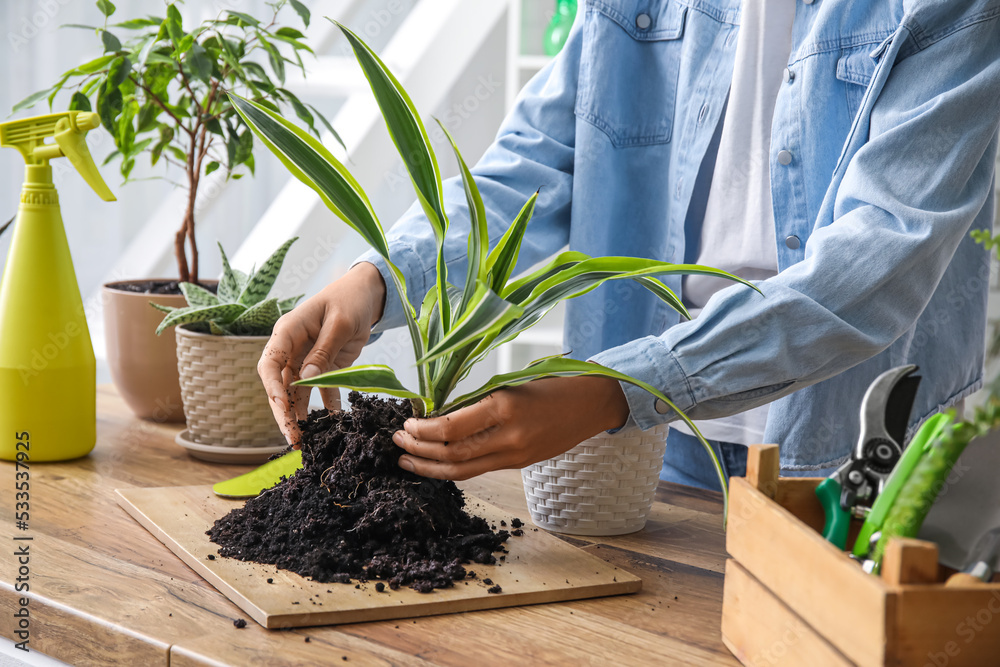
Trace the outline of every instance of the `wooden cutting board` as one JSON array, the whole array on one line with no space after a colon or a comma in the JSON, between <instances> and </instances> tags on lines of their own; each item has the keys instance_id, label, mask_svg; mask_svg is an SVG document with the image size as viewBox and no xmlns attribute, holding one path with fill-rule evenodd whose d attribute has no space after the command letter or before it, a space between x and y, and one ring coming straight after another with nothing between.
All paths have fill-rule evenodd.
<instances>
[{"instance_id":1,"label":"wooden cutting board","mask_svg":"<svg viewBox=\"0 0 1000 667\"><path fill-rule=\"evenodd\" d=\"M374 581L355 588L353 584L317 583L271 565L256 564L217 556L217 548L205 533L215 521L243 502L215 497L210 486L117 489L118 502L128 513L187 564L262 626L269 628L287 628L405 618L632 593L640 589L642 580L527 523L522 537L508 538L506 562L491 566L472 564L465 567L476 572L477 578L455 583L455 587L422 594L407 588L376 593ZM467 509L498 526L503 519L509 526L512 516L479 499L467 495ZM486 577L502 587L502 594L489 594Z\"/></svg>"}]
</instances>

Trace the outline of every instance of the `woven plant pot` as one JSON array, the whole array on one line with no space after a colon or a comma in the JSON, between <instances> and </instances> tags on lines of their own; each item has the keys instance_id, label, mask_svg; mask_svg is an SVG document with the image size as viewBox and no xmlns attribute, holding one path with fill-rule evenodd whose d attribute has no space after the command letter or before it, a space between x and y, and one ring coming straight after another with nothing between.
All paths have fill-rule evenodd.
<instances>
[{"instance_id":1,"label":"woven plant pot","mask_svg":"<svg viewBox=\"0 0 1000 667\"><path fill-rule=\"evenodd\" d=\"M189 439L196 444L237 448L270 447L284 444L284 439L273 417L264 388L256 370L257 363L268 340L269 336L218 336L190 331L182 325L175 328L181 392Z\"/></svg>"},{"instance_id":2,"label":"woven plant pot","mask_svg":"<svg viewBox=\"0 0 1000 667\"><path fill-rule=\"evenodd\" d=\"M553 532L581 535L619 535L638 531L645 526L659 480L668 427L660 425L646 431L631 426L613 434L603 433L586 440L560 456L522 468L522 479L528 507L533 521L537 526Z\"/></svg>"}]
</instances>

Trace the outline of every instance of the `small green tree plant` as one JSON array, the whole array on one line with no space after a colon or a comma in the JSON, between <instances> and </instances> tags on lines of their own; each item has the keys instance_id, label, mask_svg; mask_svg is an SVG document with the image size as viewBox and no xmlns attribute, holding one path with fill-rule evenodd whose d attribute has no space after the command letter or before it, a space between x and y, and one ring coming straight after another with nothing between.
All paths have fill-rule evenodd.
<instances>
[{"instance_id":1,"label":"small green tree plant","mask_svg":"<svg viewBox=\"0 0 1000 667\"><path fill-rule=\"evenodd\" d=\"M288 250L298 237L286 242L273 253L258 270L252 270L248 274L231 267L223 248L219 245L224 270L215 294L193 283L183 282L179 285L188 305L182 308L175 308L151 302L151 306L168 314L154 332L159 335L170 326L185 324L196 331L218 335L253 336L265 336L270 335L277 320L292 309L303 295L282 299L268 296L279 273Z\"/></svg>"},{"instance_id":2,"label":"small green tree plant","mask_svg":"<svg viewBox=\"0 0 1000 667\"><path fill-rule=\"evenodd\" d=\"M183 172L188 201L173 243L180 281L199 282L198 249L195 234L196 201L202 177L222 168L233 180L254 172L253 135L243 124L224 92L237 90L256 103L276 112L286 105L319 137L318 121L340 140L325 116L284 87L287 64L300 68L305 76L302 52L315 55L298 29L278 26L278 14L289 3L307 27L311 12L299 0L279 0L267 3L273 12L269 21L261 21L245 13L230 10L187 30L176 2L166 5L166 16L143 16L108 25L116 9L111 0L98 0L96 4L105 18L102 26L68 25L96 32L103 46L103 55L63 73L52 87L35 93L13 106L14 113L47 98L50 110L59 91L72 90L69 108L87 111L96 109L106 130L113 136L115 147L103 164L118 159L123 180L129 181L138 158L147 153L151 166L176 167ZM117 33L127 31L131 36L123 41ZM270 74L259 61L266 57Z\"/></svg>"},{"instance_id":3,"label":"small green tree plant","mask_svg":"<svg viewBox=\"0 0 1000 667\"><path fill-rule=\"evenodd\" d=\"M533 194L491 251L484 205L474 178L444 125L461 173L471 222L468 244L468 265L462 289L449 282L443 249L448 226L439 167L424 126L407 92L373 51L351 31L338 23L353 49L373 91L392 138L404 162L437 241L436 280L417 311L408 300L404 274L390 261L387 239L368 198L356 179L319 141L266 106L231 94L232 103L251 129L297 178L314 190L327 206L385 259L402 303L416 359L419 386L415 389L404 387L391 368L383 365L363 365L344 368L296 383L308 386L334 386L381 393L410 400L415 417L441 415L471 404L499 389L520 385L539 378L595 375L635 384L675 408L669 398L655 387L602 365L558 355L536 360L520 371L497 375L477 389L459 396L451 396L458 382L491 351L514 338L540 320L557 302L587 293L609 280L631 279L644 286L687 318L688 314L677 296L655 276L698 273L729 278L753 286L737 277L714 268L629 257L591 257L576 251L561 252L542 268L512 280L519 249L539 193ZM698 434L715 465L724 493L727 485L722 468L707 442ZM678 409L680 418L699 434L693 423Z\"/></svg>"}]
</instances>

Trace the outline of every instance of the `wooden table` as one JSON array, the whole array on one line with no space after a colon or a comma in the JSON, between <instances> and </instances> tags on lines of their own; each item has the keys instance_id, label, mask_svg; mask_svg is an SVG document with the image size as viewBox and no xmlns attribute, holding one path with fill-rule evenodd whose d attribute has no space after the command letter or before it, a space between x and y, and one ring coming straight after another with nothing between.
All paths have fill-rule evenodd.
<instances>
[{"instance_id":1,"label":"wooden table","mask_svg":"<svg viewBox=\"0 0 1000 667\"><path fill-rule=\"evenodd\" d=\"M16 536L30 535L30 648L75 665L292 665L341 664L445 665L653 664L738 665L721 642L720 625L725 554L719 495L662 483L650 521L643 531L618 538L566 539L643 579L643 591L634 595L394 621L279 631L264 630L251 620L243 630L232 625L242 612L179 560L116 504L114 488L206 484L238 474L248 468L198 462L172 441L179 428L136 420L111 387L98 388L98 445L89 457L59 464L31 464L31 520L28 532L16 531L13 504L14 464L0 461L0 522L2 575L0 582L0 633L13 638L13 614L23 593L14 592ZM464 489L528 520L518 471L502 471L463 484Z\"/></svg>"}]
</instances>

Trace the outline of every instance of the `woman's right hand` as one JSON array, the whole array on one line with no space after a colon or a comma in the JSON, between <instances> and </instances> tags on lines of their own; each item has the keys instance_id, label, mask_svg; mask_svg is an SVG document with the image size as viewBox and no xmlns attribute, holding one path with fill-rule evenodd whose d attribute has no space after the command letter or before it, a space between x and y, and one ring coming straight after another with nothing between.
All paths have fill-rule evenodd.
<instances>
[{"instance_id":1,"label":"woman's right hand","mask_svg":"<svg viewBox=\"0 0 1000 667\"><path fill-rule=\"evenodd\" d=\"M280 318L275 326L257 367L276 421L289 444L299 446L301 436L296 421L307 416L309 396L312 388L292 385L294 381L349 366L357 359L370 336L370 329L382 316L385 299L385 284L376 266L362 261L353 267L342 277ZM324 406L330 410L340 410L339 388L320 388Z\"/></svg>"}]
</instances>

